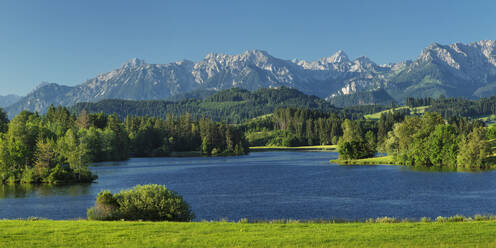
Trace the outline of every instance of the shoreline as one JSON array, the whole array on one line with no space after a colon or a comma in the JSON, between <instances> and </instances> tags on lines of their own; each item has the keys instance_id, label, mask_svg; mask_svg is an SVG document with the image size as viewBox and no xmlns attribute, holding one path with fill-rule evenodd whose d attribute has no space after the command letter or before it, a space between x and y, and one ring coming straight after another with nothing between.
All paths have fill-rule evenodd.
<instances>
[{"instance_id":1,"label":"shoreline","mask_svg":"<svg viewBox=\"0 0 496 248\"><path fill-rule=\"evenodd\" d=\"M380 156L382 157L377 157L360 159L356 159L346 160L338 159L330 160L330 163L334 164L345 165L389 165L404 166L402 165L395 164L392 156Z\"/></svg>"},{"instance_id":2,"label":"shoreline","mask_svg":"<svg viewBox=\"0 0 496 248\"><path fill-rule=\"evenodd\" d=\"M301 146L293 147L273 146L260 146L250 147L250 152L254 152L275 151L322 151L333 152L337 152L337 145L321 145L319 146Z\"/></svg>"}]
</instances>

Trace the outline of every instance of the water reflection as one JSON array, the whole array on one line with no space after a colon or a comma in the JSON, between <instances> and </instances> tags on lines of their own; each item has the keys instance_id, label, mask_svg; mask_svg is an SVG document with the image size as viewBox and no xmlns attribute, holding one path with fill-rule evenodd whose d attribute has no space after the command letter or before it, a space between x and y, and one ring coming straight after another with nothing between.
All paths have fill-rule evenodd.
<instances>
[{"instance_id":1,"label":"water reflection","mask_svg":"<svg viewBox=\"0 0 496 248\"><path fill-rule=\"evenodd\" d=\"M99 192L106 189L115 192L132 187L138 184L163 184L182 195L191 206L198 220L217 220L224 218L235 221L245 217L251 220L292 219L361 219L388 216L403 218L412 218L462 215L471 216L477 214L496 213L496 171L487 171L479 173L455 173L437 168L414 168L399 166L343 166L329 164L329 160L337 158L337 153L317 152L279 152L255 152L247 156L232 157L156 158L134 158L127 161L96 164L89 168L100 177L95 183L84 185L0 185L0 218L16 219L34 216L52 219L66 219L85 218L87 209L93 205Z\"/></svg>"},{"instance_id":2,"label":"water reflection","mask_svg":"<svg viewBox=\"0 0 496 248\"><path fill-rule=\"evenodd\" d=\"M79 196L88 194L91 184L65 185L54 185L42 184L38 185L26 184L8 185L0 185L0 198L15 198L38 197L43 197L59 195L74 196Z\"/></svg>"},{"instance_id":3,"label":"water reflection","mask_svg":"<svg viewBox=\"0 0 496 248\"><path fill-rule=\"evenodd\" d=\"M399 166L404 170L414 171L421 172L453 172L474 173L481 173L488 172L489 170L470 168L456 168L442 167L438 167L432 166L434 167L414 166Z\"/></svg>"}]
</instances>

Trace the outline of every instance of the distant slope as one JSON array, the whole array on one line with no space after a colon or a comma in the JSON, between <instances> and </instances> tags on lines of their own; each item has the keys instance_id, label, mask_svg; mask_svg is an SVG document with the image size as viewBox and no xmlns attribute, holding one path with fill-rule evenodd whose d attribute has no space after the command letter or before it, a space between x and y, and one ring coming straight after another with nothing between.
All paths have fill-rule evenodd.
<instances>
[{"instance_id":1,"label":"distant slope","mask_svg":"<svg viewBox=\"0 0 496 248\"><path fill-rule=\"evenodd\" d=\"M202 100L218 92L219 91L211 90L197 89L190 92L174 95L168 98L167 100L170 101L180 101L189 99L193 99Z\"/></svg>"},{"instance_id":2,"label":"distant slope","mask_svg":"<svg viewBox=\"0 0 496 248\"><path fill-rule=\"evenodd\" d=\"M359 105L388 105L392 103L397 101L389 95L385 89L379 89L379 90L360 92L352 94L336 96L336 97L329 98L330 103L338 107L345 107Z\"/></svg>"},{"instance_id":3,"label":"distant slope","mask_svg":"<svg viewBox=\"0 0 496 248\"><path fill-rule=\"evenodd\" d=\"M13 118L16 114L24 110L35 111L40 112L44 112L50 104L58 105L60 104L64 105L64 100L72 88L68 86L62 86L57 84L51 83L44 83L27 95L28 96L23 97L15 103L11 105L6 108L9 118Z\"/></svg>"},{"instance_id":4,"label":"distant slope","mask_svg":"<svg viewBox=\"0 0 496 248\"><path fill-rule=\"evenodd\" d=\"M16 102L21 99L21 96L16 96L18 95L9 94L11 95L0 96L0 108L4 108Z\"/></svg>"},{"instance_id":5,"label":"distant slope","mask_svg":"<svg viewBox=\"0 0 496 248\"><path fill-rule=\"evenodd\" d=\"M326 101L315 96L308 96L295 89L283 87L278 89L260 89L253 92L244 89L234 88L217 93L202 100L190 99L177 102L165 101L141 101L119 100L105 100L95 103L79 103L72 107L71 111L78 113L84 109L89 112L117 113L121 118L127 115L140 116L149 116L164 117L168 114L178 115L186 113L190 113L195 118L199 118L203 116L212 118L218 121L225 121L231 123L239 123L245 120L259 116L271 113L277 108L288 107L305 108L319 110L326 112L338 112L339 110Z\"/></svg>"},{"instance_id":6,"label":"distant slope","mask_svg":"<svg viewBox=\"0 0 496 248\"><path fill-rule=\"evenodd\" d=\"M418 58L403 69L390 77L389 80L391 84L387 89L391 96L400 101L404 100L407 96L418 97L437 97L441 95L472 98L477 97L484 97L496 95L496 89L492 86L496 81L496 41L492 40L487 40L467 44L457 43L449 45L443 45L434 43L424 49Z\"/></svg>"},{"instance_id":7,"label":"distant slope","mask_svg":"<svg viewBox=\"0 0 496 248\"><path fill-rule=\"evenodd\" d=\"M416 107L400 106L402 107L398 107L390 109L389 109L374 113L365 115L364 118L367 119L377 120L380 119L381 115L384 113L396 111L408 111L409 114L417 115L421 115L425 113L429 108L431 106L422 106Z\"/></svg>"}]
</instances>

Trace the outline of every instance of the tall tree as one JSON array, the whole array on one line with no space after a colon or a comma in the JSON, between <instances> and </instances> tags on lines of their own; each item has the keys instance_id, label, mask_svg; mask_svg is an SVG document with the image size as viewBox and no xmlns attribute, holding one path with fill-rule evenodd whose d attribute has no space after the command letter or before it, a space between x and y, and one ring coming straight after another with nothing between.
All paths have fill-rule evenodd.
<instances>
[{"instance_id":1,"label":"tall tree","mask_svg":"<svg viewBox=\"0 0 496 248\"><path fill-rule=\"evenodd\" d=\"M458 167L465 168L485 168L485 160L490 153L491 146L486 136L486 130L483 128L475 128L467 137L463 137L460 143L459 148L460 151L458 155L457 160Z\"/></svg>"},{"instance_id":2,"label":"tall tree","mask_svg":"<svg viewBox=\"0 0 496 248\"><path fill-rule=\"evenodd\" d=\"M0 133L4 133L7 132L8 128L8 126L9 120L7 115L3 109L1 107L0 109Z\"/></svg>"},{"instance_id":3,"label":"tall tree","mask_svg":"<svg viewBox=\"0 0 496 248\"><path fill-rule=\"evenodd\" d=\"M90 124L90 121L86 110L84 109L83 109L78 116L78 117L75 122L75 125L79 128L85 129L89 128Z\"/></svg>"},{"instance_id":4,"label":"tall tree","mask_svg":"<svg viewBox=\"0 0 496 248\"><path fill-rule=\"evenodd\" d=\"M60 161L57 153L57 148L55 142L52 140L38 140L36 147L36 160L34 164L34 172L36 176L40 178L46 178L49 174L51 169L55 167Z\"/></svg>"}]
</instances>

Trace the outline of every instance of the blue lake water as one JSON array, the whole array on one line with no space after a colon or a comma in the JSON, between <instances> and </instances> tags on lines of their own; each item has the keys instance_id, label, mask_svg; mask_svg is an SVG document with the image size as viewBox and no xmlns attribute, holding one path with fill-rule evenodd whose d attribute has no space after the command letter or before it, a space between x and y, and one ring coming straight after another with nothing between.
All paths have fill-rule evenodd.
<instances>
[{"instance_id":1,"label":"blue lake water","mask_svg":"<svg viewBox=\"0 0 496 248\"><path fill-rule=\"evenodd\" d=\"M191 206L198 220L218 220L224 218L230 220L245 218L252 220L291 219L328 219L335 218L352 220L383 216L418 218L425 216L429 217L496 213L496 171L471 173L467 172L436 172L418 171L398 166L341 166L329 163L329 159L335 159L338 154L331 152L308 152L279 151L275 152L253 152L247 156L231 157L159 158L134 158L123 162L101 163L91 167L92 171L98 174L99 178L94 184L70 186L0 186L0 219L26 218L32 216L54 219L86 218L86 209L93 205L97 194L104 188L114 192L133 187L138 184L163 184L182 195Z\"/></svg>"}]
</instances>

